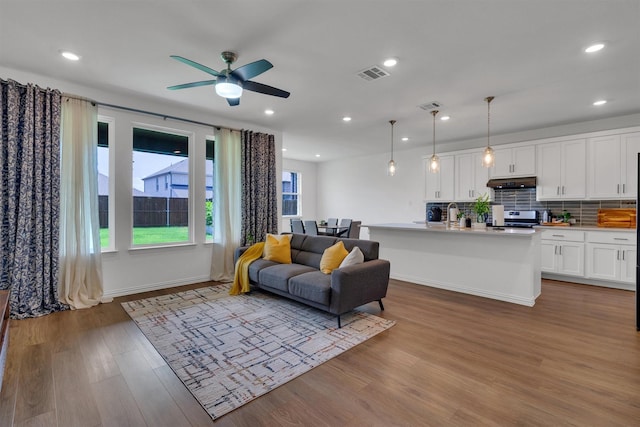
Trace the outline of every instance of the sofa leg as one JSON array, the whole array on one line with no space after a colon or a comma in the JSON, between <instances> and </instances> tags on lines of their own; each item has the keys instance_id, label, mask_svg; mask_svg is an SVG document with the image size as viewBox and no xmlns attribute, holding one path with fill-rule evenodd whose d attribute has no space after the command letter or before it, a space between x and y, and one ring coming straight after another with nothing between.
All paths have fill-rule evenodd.
<instances>
[{"instance_id":1,"label":"sofa leg","mask_svg":"<svg viewBox=\"0 0 640 427\"><path fill-rule=\"evenodd\" d=\"M341 319L340 315L337 315L338 328L341 328Z\"/></svg>"},{"instance_id":2,"label":"sofa leg","mask_svg":"<svg viewBox=\"0 0 640 427\"><path fill-rule=\"evenodd\" d=\"M381 311L384 311L384 307L381 299L379 300L378 300Z\"/></svg>"}]
</instances>

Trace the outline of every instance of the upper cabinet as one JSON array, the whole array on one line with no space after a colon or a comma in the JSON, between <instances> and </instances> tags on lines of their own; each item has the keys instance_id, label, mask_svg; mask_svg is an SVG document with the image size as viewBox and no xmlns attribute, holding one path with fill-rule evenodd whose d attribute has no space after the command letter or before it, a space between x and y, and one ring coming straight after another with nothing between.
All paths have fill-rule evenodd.
<instances>
[{"instance_id":1,"label":"upper cabinet","mask_svg":"<svg viewBox=\"0 0 640 427\"><path fill-rule=\"evenodd\" d=\"M589 172L587 190L587 197L594 199L606 199L637 198L637 189L638 169L637 164L640 151L640 132L607 136L589 139Z\"/></svg>"},{"instance_id":2,"label":"upper cabinet","mask_svg":"<svg viewBox=\"0 0 640 427\"><path fill-rule=\"evenodd\" d=\"M532 176L536 174L535 144L534 145L521 146L510 148L494 148L495 159L494 166L489 173L491 178L498 178L522 176Z\"/></svg>"},{"instance_id":3,"label":"upper cabinet","mask_svg":"<svg viewBox=\"0 0 640 427\"><path fill-rule=\"evenodd\" d=\"M586 195L586 138L568 141L537 145L537 188L536 195L538 200L567 199L584 199Z\"/></svg>"},{"instance_id":4,"label":"upper cabinet","mask_svg":"<svg viewBox=\"0 0 640 427\"><path fill-rule=\"evenodd\" d=\"M425 179L425 201L430 202L449 202L454 200L454 155L444 155L440 157L440 170L436 173L429 172L429 158L424 158L423 163L423 167Z\"/></svg>"},{"instance_id":5,"label":"upper cabinet","mask_svg":"<svg viewBox=\"0 0 640 427\"><path fill-rule=\"evenodd\" d=\"M460 154L455 155L455 201L468 202L473 201L482 194L486 193L491 195L490 189L486 187L487 182L489 178L489 170L482 166L482 151Z\"/></svg>"}]
</instances>

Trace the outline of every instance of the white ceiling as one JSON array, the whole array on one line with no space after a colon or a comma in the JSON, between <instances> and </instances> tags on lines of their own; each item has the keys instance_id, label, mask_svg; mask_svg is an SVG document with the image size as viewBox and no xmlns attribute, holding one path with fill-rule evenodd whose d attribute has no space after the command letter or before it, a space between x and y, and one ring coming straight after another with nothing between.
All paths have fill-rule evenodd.
<instances>
[{"instance_id":1,"label":"white ceiling","mask_svg":"<svg viewBox=\"0 0 640 427\"><path fill-rule=\"evenodd\" d=\"M487 125L485 97L493 94L491 135L502 134L640 112L640 0L438 0L315 0L250 0L208 1L0 0L0 65L97 88L144 95L210 112L224 126L224 119L263 126L284 133L285 157L315 161L344 156L389 152L391 119L395 119L396 149L423 146L429 152L432 141L432 116L417 106L432 101L442 102L441 114L451 115L451 121L436 123L437 144L484 137ZM222 50L236 51L239 57L233 68L265 57L275 67L252 80L292 92L288 100L245 91L239 107L230 107L210 86L169 92L166 86L209 79L209 75L168 58L175 53L220 71L225 66L219 56ZM391 56L398 58L398 66L388 69L391 76L367 83L356 73ZM73 50L83 56L79 63L71 63L58 56L61 49ZM592 56L582 52L585 46L603 40L608 47ZM596 109L591 102L603 98L610 102ZM263 115L266 107L276 110L273 116ZM354 118L349 124L340 120L345 114ZM409 142L399 142L401 136L409 136Z\"/></svg>"}]
</instances>

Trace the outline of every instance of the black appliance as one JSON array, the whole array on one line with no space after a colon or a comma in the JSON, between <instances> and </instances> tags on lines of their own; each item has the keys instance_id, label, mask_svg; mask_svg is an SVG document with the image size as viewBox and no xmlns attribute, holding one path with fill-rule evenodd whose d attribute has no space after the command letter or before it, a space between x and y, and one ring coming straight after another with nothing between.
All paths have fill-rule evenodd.
<instances>
[{"instance_id":1,"label":"black appliance","mask_svg":"<svg viewBox=\"0 0 640 427\"><path fill-rule=\"evenodd\" d=\"M430 222L440 222L442 218L442 209L439 207L433 207L427 211L427 220Z\"/></svg>"},{"instance_id":2,"label":"black appliance","mask_svg":"<svg viewBox=\"0 0 640 427\"><path fill-rule=\"evenodd\" d=\"M537 177L520 177L518 178L510 178L490 179L487 183L487 187L497 189L510 189L531 188L535 188L537 183Z\"/></svg>"},{"instance_id":3,"label":"black appliance","mask_svg":"<svg viewBox=\"0 0 640 427\"><path fill-rule=\"evenodd\" d=\"M527 210L517 211L504 211L504 227L511 227L530 228L534 226L539 224L538 212L534 210Z\"/></svg>"}]
</instances>

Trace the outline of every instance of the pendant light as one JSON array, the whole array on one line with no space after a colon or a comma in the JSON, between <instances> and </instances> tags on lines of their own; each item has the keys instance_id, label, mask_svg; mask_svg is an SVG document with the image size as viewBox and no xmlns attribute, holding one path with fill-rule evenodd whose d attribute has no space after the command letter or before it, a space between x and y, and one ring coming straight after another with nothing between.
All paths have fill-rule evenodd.
<instances>
[{"instance_id":1,"label":"pendant light","mask_svg":"<svg viewBox=\"0 0 640 427\"><path fill-rule=\"evenodd\" d=\"M487 103L487 146L483 153L482 161L482 165L487 168L490 168L494 166L494 162L495 158L494 151L490 145L490 104L494 97L490 96L484 99Z\"/></svg>"},{"instance_id":2,"label":"pendant light","mask_svg":"<svg viewBox=\"0 0 640 427\"><path fill-rule=\"evenodd\" d=\"M436 116L439 111L434 109L431 113L433 117L433 153L430 159L429 168L430 172L434 173L438 173L440 166L440 161L438 157L435 152L435 130Z\"/></svg>"},{"instance_id":3,"label":"pendant light","mask_svg":"<svg viewBox=\"0 0 640 427\"><path fill-rule=\"evenodd\" d=\"M390 176L394 176L395 175L396 167L395 161L393 159L393 133L394 125L396 122L396 120L390 120L389 122L391 125L391 158L388 164L388 172Z\"/></svg>"}]
</instances>

